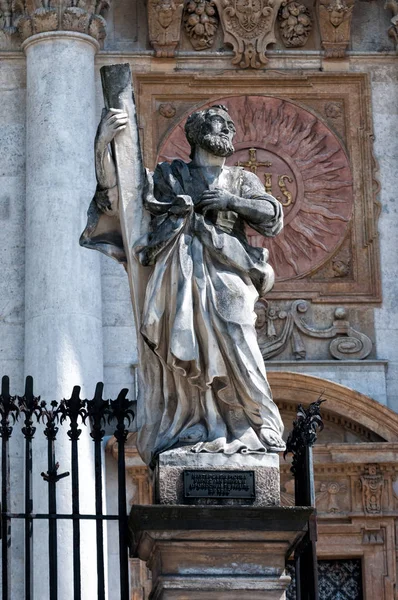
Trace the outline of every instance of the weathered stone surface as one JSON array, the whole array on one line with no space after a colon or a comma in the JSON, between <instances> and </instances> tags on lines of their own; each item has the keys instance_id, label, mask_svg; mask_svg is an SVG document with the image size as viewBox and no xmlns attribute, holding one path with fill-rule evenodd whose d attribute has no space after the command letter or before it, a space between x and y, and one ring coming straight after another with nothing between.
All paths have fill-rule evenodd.
<instances>
[{"instance_id":1,"label":"weathered stone surface","mask_svg":"<svg viewBox=\"0 0 398 600\"><path fill-rule=\"evenodd\" d=\"M223 454L211 454L207 453L195 454L188 449L181 448L173 450L159 454L156 470L157 503L170 505L177 504L218 505L241 505L250 504L254 506L278 506L280 501L279 490L279 456L275 454L236 454L228 456ZM239 499L199 498L188 499L184 497L183 474L184 470L237 471L255 471L255 500Z\"/></svg>"},{"instance_id":2,"label":"weathered stone surface","mask_svg":"<svg viewBox=\"0 0 398 600\"><path fill-rule=\"evenodd\" d=\"M57 32L34 36L25 42L27 73L26 203L25 320L25 373L34 376L37 393L47 400L69 396L74 385L81 385L87 398L92 395L96 383L103 378L100 266L98 257L84 252L77 243L86 210L83 199L92 194L95 184L92 166L93 156L92 139L95 133L95 106L94 57L98 44L93 38L79 33ZM93 598L96 594L96 574L91 568L94 536L82 535L82 569L86 574L82 583L82 597ZM63 566L63 575L59 574L58 587L60 598L71 595L68 574L72 572L72 531L67 527L63 532L63 545L59 549L59 559ZM93 444L86 430L81 437L80 473L89 489L94 486ZM45 471L46 440L41 434L35 442L33 460L38 472ZM58 511L70 512L70 482L63 480L59 485ZM42 512L49 508L41 479L34 479L35 510ZM70 458L70 441L60 434L57 449L57 460L67 465ZM35 576L35 597L45 597L48 593L47 582ZM37 527L35 533L36 547L44 547L48 536L44 528ZM36 573L43 572L49 567L46 557L38 552L35 563ZM81 498L81 510L91 512L94 508L93 496L88 493Z\"/></svg>"},{"instance_id":3,"label":"weathered stone surface","mask_svg":"<svg viewBox=\"0 0 398 600\"><path fill-rule=\"evenodd\" d=\"M285 596L284 592L291 579L285 575L285 557L291 553L292 544L302 537L312 509L284 508L219 507L143 506L133 505L129 521L133 554L145 561L152 572L153 586L152 598L158 600L184 600L191 597L200 600L259 600L265 597L272 600L282 600Z\"/></svg>"}]
</instances>

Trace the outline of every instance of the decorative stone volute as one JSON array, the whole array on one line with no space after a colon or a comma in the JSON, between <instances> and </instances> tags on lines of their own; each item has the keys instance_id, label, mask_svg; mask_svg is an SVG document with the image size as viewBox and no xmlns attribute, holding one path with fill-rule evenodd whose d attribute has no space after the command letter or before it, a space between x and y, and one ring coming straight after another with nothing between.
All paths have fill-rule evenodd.
<instances>
[{"instance_id":1,"label":"decorative stone volute","mask_svg":"<svg viewBox=\"0 0 398 600\"><path fill-rule=\"evenodd\" d=\"M87 34L100 42L105 36L106 23L101 14L110 6L108 0L61 0L15 0L13 7L14 21L23 41L35 34L54 31L70 31Z\"/></svg>"}]
</instances>

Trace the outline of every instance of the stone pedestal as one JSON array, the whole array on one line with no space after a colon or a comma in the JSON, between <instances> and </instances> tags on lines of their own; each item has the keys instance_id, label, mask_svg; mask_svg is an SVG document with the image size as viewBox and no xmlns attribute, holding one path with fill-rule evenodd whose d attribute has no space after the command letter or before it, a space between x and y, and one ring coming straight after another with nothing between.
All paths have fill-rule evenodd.
<instances>
[{"instance_id":1,"label":"stone pedestal","mask_svg":"<svg viewBox=\"0 0 398 600\"><path fill-rule=\"evenodd\" d=\"M236 453L232 455L203 453L194 453L188 448L178 448L161 453L158 458L155 478L156 482L155 493L156 502L163 504L240 505L265 506L275 506L280 505L279 455L270 453L262 454L249 454L245 455ZM255 495L254 499L246 498L234 498L232 493L230 498L213 498L209 497L203 498L187 497L184 493L183 474L188 470L199 472L219 472L252 473L253 478Z\"/></svg>"},{"instance_id":2,"label":"stone pedestal","mask_svg":"<svg viewBox=\"0 0 398 600\"><path fill-rule=\"evenodd\" d=\"M285 560L305 533L309 516L312 512L312 508L284 507L258 507L220 506L216 507L194 506L145 506L133 505L129 521L132 554L145 562L152 573L153 588L148 600L284 600L286 589L291 580L285 573Z\"/></svg>"}]
</instances>

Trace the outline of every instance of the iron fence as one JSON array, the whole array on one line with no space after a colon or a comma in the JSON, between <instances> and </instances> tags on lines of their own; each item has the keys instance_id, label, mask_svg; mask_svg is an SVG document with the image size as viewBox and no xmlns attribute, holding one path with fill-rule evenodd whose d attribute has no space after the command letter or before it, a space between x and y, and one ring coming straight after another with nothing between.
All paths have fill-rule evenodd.
<instances>
[{"instance_id":1,"label":"iron fence","mask_svg":"<svg viewBox=\"0 0 398 600\"><path fill-rule=\"evenodd\" d=\"M57 529L60 519L72 522L73 556L73 600L82 600L81 550L80 537L81 524L83 520L96 521L96 561L98 600L105 600L104 522L118 521L120 579L120 600L129 600L129 591L126 484L125 465L125 445L129 427L134 417L132 408L133 402L127 399L127 389L123 389L115 400L103 400L103 383L97 384L93 400L80 399L80 388L75 385L70 399L46 403L33 393L33 378L26 377L25 392L23 396L10 396L9 378L5 376L2 380L0 400L1 472L1 523L2 573L2 600L11 600L11 572L10 557L13 523L17 520L22 520L24 524L24 600L33 600L33 537L35 520L44 520L48 522L48 578L49 600L58 600L58 542ZM102 444L105 434L105 426L115 426L114 433L118 446L118 514L104 514L102 471L103 467ZM79 466L79 442L84 426L88 427L94 446L95 514L81 514L80 509ZM12 512L10 501L10 440L17 424L21 424L21 430L24 440L24 512ZM48 513L35 513L33 498L33 464L32 449L38 423L43 424L42 432L46 438L47 456L47 471L40 474L43 480L48 483ZM71 443L70 460L70 472L60 473L56 455L58 431L64 426ZM57 512L57 482L66 477L71 477L71 514L61 514Z\"/></svg>"},{"instance_id":2,"label":"iron fence","mask_svg":"<svg viewBox=\"0 0 398 600\"><path fill-rule=\"evenodd\" d=\"M291 452L293 456L291 471L294 477L295 491L295 506L310 506L315 509L309 520L307 532L300 543L295 549L294 557L295 571L295 594L296 600L319 600L318 568L316 548L317 534L317 519L315 505L315 489L313 459L313 446L317 439L317 429L322 430L324 426L320 412L320 404L325 401L321 399L322 393L318 400L310 404L308 408L299 405L296 419L293 424L293 428L288 437L284 457Z\"/></svg>"}]
</instances>

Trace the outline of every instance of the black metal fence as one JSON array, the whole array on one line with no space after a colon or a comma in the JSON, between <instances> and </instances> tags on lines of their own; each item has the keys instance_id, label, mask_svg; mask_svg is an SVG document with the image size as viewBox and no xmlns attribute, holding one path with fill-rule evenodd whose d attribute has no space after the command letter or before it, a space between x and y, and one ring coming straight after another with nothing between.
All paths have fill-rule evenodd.
<instances>
[{"instance_id":1,"label":"black metal fence","mask_svg":"<svg viewBox=\"0 0 398 600\"><path fill-rule=\"evenodd\" d=\"M57 527L60 520L72 522L73 549L73 589L71 599L78 600L82 599L81 546L80 542L81 522L85 520L96 521L96 560L98 600L105 600L104 522L117 520L119 537L120 600L129 600L129 591L126 484L125 467L125 445L129 427L134 417L132 409L133 403L127 399L127 390L123 389L115 400L103 400L103 383L97 383L94 397L90 400L81 400L79 386L74 387L70 400L54 401L48 404L34 395L32 378L27 376L24 396L10 396L9 378L3 376L0 397L1 474L1 528L2 568L2 600L11 600L11 566L10 562L13 525L17 519L24 522L24 600L33 600L33 555L34 523L38 520L48 521L48 600L58 600L58 544ZM102 471L103 467L102 446L106 425L114 427L114 433L118 446L118 512L112 515L104 514ZM94 446L95 478L95 514L80 514L79 466L79 441L84 427L88 427ZM19 424L24 440L24 512L11 512L10 493L10 439ZM39 435L37 424L44 424L40 429L46 438L47 458L47 471L40 474L48 486L48 513L34 513L33 479L35 475L32 450L35 436ZM58 431L64 426L71 443L70 472L60 473L56 452ZM57 482L66 477L71 477L71 502L72 512L68 514L57 514Z\"/></svg>"},{"instance_id":2,"label":"black metal fence","mask_svg":"<svg viewBox=\"0 0 398 600\"><path fill-rule=\"evenodd\" d=\"M317 439L317 429L322 430L324 426L320 412L320 404L325 401L320 399L310 404L308 408L299 405L296 419L293 424L293 428L287 440L285 455L292 452L293 456L291 471L294 477L295 487L295 506L311 506L315 508L315 491L312 447ZM316 548L317 534L317 518L315 510L308 524L308 530L301 542L295 550L294 558L295 568L295 594L296 600L319 600L318 568Z\"/></svg>"}]
</instances>

